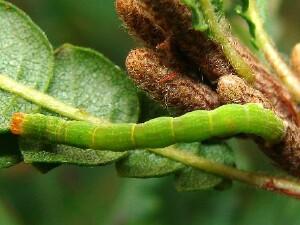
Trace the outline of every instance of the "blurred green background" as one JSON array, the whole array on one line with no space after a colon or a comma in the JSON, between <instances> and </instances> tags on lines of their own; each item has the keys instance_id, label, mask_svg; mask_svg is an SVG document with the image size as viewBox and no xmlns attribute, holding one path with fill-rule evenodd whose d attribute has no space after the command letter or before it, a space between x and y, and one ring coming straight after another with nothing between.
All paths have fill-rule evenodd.
<instances>
[{"instance_id":1,"label":"blurred green background","mask_svg":"<svg viewBox=\"0 0 300 225\"><path fill-rule=\"evenodd\" d=\"M236 183L231 189L220 192L214 190L192 193L178 193L174 190L172 177L142 180L118 178L113 166L97 168L84 168L69 166L63 166L43 175L27 165L20 165L12 168L0 171L0 225L90 225L120 225L124 224L139 225L147 224L176 225L190 224L209 225L278 225L286 224L291 225L300 224L300 201L255 189ZM54 46L57 47L66 42L96 49L101 52L122 67L127 52L137 44L127 35L114 12L113 1L104 0L14 0L12 2L25 11L45 32ZM300 1L290 0L282 1L270 0L270 14L268 28L273 35L280 48L287 56L292 46L300 39ZM239 141L234 144L241 149L236 154L241 168L258 170L269 169L270 163L255 149L255 145ZM236 32L243 30L245 25Z\"/></svg>"}]
</instances>

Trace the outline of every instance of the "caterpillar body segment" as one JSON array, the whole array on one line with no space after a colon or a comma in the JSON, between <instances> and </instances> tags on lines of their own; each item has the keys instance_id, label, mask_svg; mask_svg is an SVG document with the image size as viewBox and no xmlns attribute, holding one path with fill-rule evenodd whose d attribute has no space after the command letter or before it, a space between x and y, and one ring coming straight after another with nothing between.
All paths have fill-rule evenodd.
<instances>
[{"instance_id":1,"label":"caterpillar body segment","mask_svg":"<svg viewBox=\"0 0 300 225\"><path fill-rule=\"evenodd\" d=\"M238 104L225 105L211 111L199 110L187 113L179 117L161 117L139 124L127 123L99 125L81 121L67 121L60 118L38 114L15 114L12 120L11 127L11 131L15 134L32 138L46 140L50 142L65 144L77 147L104 150L124 151L132 149L143 148L156 148L165 147L176 143L202 141L217 137L228 137L240 134L250 134L258 136L269 142L274 143L280 142L285 134L285 123L280 119L270 110L264 108L259 104L250 103L245 105L236 105Z\"/></svg>"}]
</instances>

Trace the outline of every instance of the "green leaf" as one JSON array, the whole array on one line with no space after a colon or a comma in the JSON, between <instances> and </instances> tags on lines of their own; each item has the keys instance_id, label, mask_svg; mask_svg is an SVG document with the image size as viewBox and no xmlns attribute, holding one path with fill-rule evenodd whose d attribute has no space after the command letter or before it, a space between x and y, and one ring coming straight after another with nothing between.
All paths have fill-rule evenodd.
<instances>
[{"instance_id":1,"label":"green leaf","mask_svg":"<svg viewBox=\"0 0 300 225\"><path fill-rule=\"evenodd\" d=\"M6 2L0 1L0 54L0 73L7 75L19 82L35 88L41 91L45 91L48 87L51 78L53 73L53 55L52 48L45 35L25 14L14 6ZM34 105L19 97L3 91L0 91L0 101L1 105L0 114L0 131L7 131L9 126L10 119L12 114L19 111L26 112L35 112L39 110L39 106Z\"/></svg>"},{"instance_id":2,"label":"green leaf","mask_svg":"<svg viewBox=\"0 0 300 225\"><path fill-rule=\"evenodd\" d=\"M121 160L117 161L116 166L119 175L125 177L144 178L165 176L176 172L175 186L178 191L193 191L207 189L215 187L221 187L229 181L221 177L204 172L184 165L180 163L161 156L157 155L146 150L137 150L133 151L129 151L129 155ZM223 143L206 143L201 145L200 143L194 143L190 144L178 144L175 146L171 146L171 148L176 148L182 151L188 151L219 163L230 165L234 165L234 160L233 153L227 145Z\"/></svg>"},{"instance_id":3,"label":"green leaf","mask_svg":"<svg viewBox=\"0 0 300 225\"><path fill-rule=\"evenodd\" d=\"M153 153L150 153L146 150L135 150L133 151L129 151L129 155L125 158L121 160L116 163L116 168L119 176L126 177L140 178L159 177L168 175L183 168L185 166L180 163L171 160L165 157L159 156Z\"/></svg>"},{"instance_id":4,"label":"green leaf","mask_svg":"<svg viewBox=\"0 0 300 225\"><path fill-rule=\"evenodd\" d=\"M208 30L208 25L205 20L202 12L200 9L200 2L197 0L182 0L182 1L185 5L189 7L192 12L192 18L193 28L196 30L203 32L207 30Z\"/></svg>"},{"instance_id":5,"label":"green leaf","mask_svg":"<svg viewBox=\"0 0 300 225\"><path fill-rule=\"evenodd\" d=\"M84 111L105 119L111 122L136 122L138 117L139 109L139 105L136 90L122 70L102 55L92 50L65 44L55 52L55 61L54 76L49 88L48 93L52 96L66 103L77 107ZM107 151L102 153L91 150L82 150L73 147L60 145L54 146L44 145L33 140L31 143L22 144L21 147L23 153L24 161L32 163L58 163L56 162L84 165L100 165L114 162L114 161L123 157L127 153L115 153Z\"/></svg>"},{"instance_id":6,"label":"green leaf","mask_svg":"<svg viewBox=\"0 0 300 225\"><path fill-rule=\"evenodd\" d=\"M248 13L248 10L252 10L250 8L256 5L256 9L257 9L259 13L261 18L264 20L266 20L267 19L268 1L264 0L241 0L241 5L236 8L239 8L242 12L243 13Z\"/></svg>"},{"instance_id":7,"label":"green leaf","mask_svg":"<svg viewBox=\"0 0 300 225\"><path fill-rule=\"evenodd\" d=\"M256 38L256 24L258 24L258 20L260 24L263 24L266 20L267 19L268 1L264 0L242 0L241 2L242 4L236 7L236 11L248 24L250 33L252 37L251 42L256 49L258 49L259 44L257 43Z\"/></svg>"},{"instance_id":8,"label":"green leaf","mask_svg":"<svg viewBox=\"0 0 300 225\"><path fill-rule=\"evenodd\" d=\"M188 7L189 7L192 12L192 19L193 27L194 29L199 31L204 32L209 30L209 26L205 20L204 17L201 7L201 4L199 0L182 0L180 1ZM215 9L216 12L219 13L223 14L223 0L211 0L212 4L214 5Z\"/></svg>"},{"instance_id":9,"label":"green leaf","mask_svg":"<svg viewBox=\"0 0 300 225\"><path fill-rule=\"evenodd\" d=\"M34 153L34 154L30 151L24 151L23 154L25 163L32 163L53 164L57 165L62 164L75 164L81 166L96 166L105 165L113 162L126 156L128 152L122 152L100 151L90 149L86 149L72 148L68 146L60 145L52 145L46 147L44 143L42 146L35 146L41 149L47 149L47 151L39 151Z\"/></svg>"},{"instance_id":10,"label":"green leaf","mask_svg":"<svg viewBox=\"0 0 300 225\"><path fill-rule=\"evenodd\" d=\"M223 185L225 182L224 178L202 171L189 167L183 170L179 171L176 175L175 184L177 191L194 191L212 188L219 185ZM206 143L201 145L197 154L211 160L224 164L232 166L235 162L232 150L225 143L221 143Z\"/></svg>"},{"instance_id":11,"label":"green leaf","mask_svg":"<svg viewBox=\"0 0 300 225\"><path fill-rule=\"evenodd\" d=\"M129 155L125 158L121 160L116 163L116 168L120 176L127 177L145 178L146 177L156 177L165 176L184 168L184 165L175 161L168 159L168 158L157 155L146 150L137 150L133 151L129 151ZM200 144L198 143L193 143L189 144L178 144L170 147L173 148L177 148L181 150L186 151L197 152Z\"/></svg>"},{"instance_id":12,"label":"green leaf","mask_svg":"<svg viewBox=\"0 0 300 225\"><path fill-rule=\"evenodd\" d=\"M69 44L66 44L56 50L55 57L55 63L54 76L48 90L48 94L66 103L77 107L94 115L105 119L111 122L137 122L139 111L139 104L136 89L132 83L128 79L126 74L117 66L101 54L91 49L77 47Z\"/></svg>"},{"instance_id":13,"label":"green leaf","mask_svg":"<svg viewBox=\"0 0 300 225\"><path fill-rule=\"evenodd\" d=\"M43 92L47 89L50 80L53 73L53 53L51 45L44 34L31 20L25 13L6 1L0 1L0 74L4 74L22 83L35 88ZM7 133L11 116L13 112L21 111L30 113L39 111L39 107L28 102L23 99L9 93L0 90L0 134L1 132L0 143L2 147L0 157L0 168L13 165L19 161L20 157L16 143L16 139Z\"/></svg>"}]
</instances>

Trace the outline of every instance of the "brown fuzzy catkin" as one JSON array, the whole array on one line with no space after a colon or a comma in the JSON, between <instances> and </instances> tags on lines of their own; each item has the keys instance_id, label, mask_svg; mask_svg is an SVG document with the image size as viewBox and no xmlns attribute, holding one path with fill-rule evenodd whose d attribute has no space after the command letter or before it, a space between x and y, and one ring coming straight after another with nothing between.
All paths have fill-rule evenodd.
<instances>
[{"instance_id":1,"label":"brown fuzzy catkin","mask_svg":"<svg viewBox=\"0 0 300 225\"><path fill-rule=\"evenodd\" d=\"M163 37L171 39L173 44L176 45L185 56L194 63L193 67L198 68L211 80L215 80L224 74L236 74L235 71L226 58L222 51L221 47L206 37L206 35L192 29L191 13L185 6L181 4L179 0L139 0L116 0L116 8L119 16L132 34L145 42L149 46L156 47L159 41L163 42Z\"/></svg>"},{"instance_id":2,"label":"brown fuzzy catkin","mask_svg":"<svg viewBox=\"0 0 300 225\"><path fill-rule=\"evenodd\" d=\"M300 177L300 128L295 125L294 123L286 122L286 132L280 144L273 146L274 145L269 146L269 144L259 139L256 139L261 146L264 152L275 162L282 168L294 175ZM242 79L236 76L228 75L230 76L224 76L219 79L218 84L217 92L218 92L221 103L225 104L238 103L236 104L256 103L260 103L266 108L270 109L274 111L278 114L269 100L261 93L257 90L251 87Z\"/></svg>"},{"instance_id":3,"label":"brown fuzzy catkin","mask_svg":"<svg viewBox=\"0 0 300 225\"><path fill-rule=\"evenodd\" d=\"M125 21L127 25L139 38L143 39L149 45L148 37L153 37L151 28L153 25L160 27L164 34L164 40L152 42L151 47L163 46L162 42L169 39L174 46L163 48L165 56L162 56L158 53L148 49L136 50L130 53L127 59L127 68L132 78L137 84L141 88L146 91L155 99L169 106L175 106L188 111L196 109L210 109L218 106L219 102L215 104L207 103L215 99L214 103L216 103L218 98L213 91L206 86L207 90L198 91L199 87L194 80L186 77L176 65L167 63L164 58L173 59L177 65L173 52L169 49L176 49L175 53L179 52L188 59L190 63L197 67L213 82L220 78L218 90L222 103L237 103L241 104L251 102L261 103L267 108L274 110L287 124L287 132L281 144L270 148L264 148L265 152L276 162L283 168L300 177L300 138L299 117L295 106L288 92L276 77L271 75L259 61L249 50L233 37L229 37L232 45L236 51L251 67L255 75L255 81L253 87L249 87L244 81L236 76L223 76L226 75L237 75L236 70L232 67L222 51L221 47L212 41L204 34L192 29L191 16L190 11L177 0L139 0L144 4L139 9L144 11L143 15L151 15L151 26L145 26L140 35L140 27ZM146 21L141 13L136 14L132 14L139 21ZM206 97L207 93L215 97ZM134 0L121 0L127 2ZM200 100L195 96L201 96Z\"/></svg>"},{"instance_id":4,"label":"brown fuzzy catkin","mask_svg":"<svg viewBox=\"0 0 300 225\"><path fill-rule=\"evenodd\" d=\"M140 0L142 2L147 6L147 9L151 10L150 13L154 16L156 23L170 33L180 33L184 30L188 30L191 28L192 22L192 15L190 11L180 2L180 0Z\"/></svg>"},{"instance_id":5,"label":"brown fuzzy catkin","mask_svg":"<svg viewBox=\"0 0 300 225\"><path fill-rule=\"evenodd\" d=\"M283 119L294 123L298 125L300 124L300 120L296 106L291 97L288 91L276 77L271 75L253 54L246 47L241 44L236 40L232 39L232 42L236 49L238 54L240 54L245 61L247 61L253 70L255 75L255 81L253 85L255 89L259 90L262 94L272 102L275 112Z\"/></svg>"},{"instance_id":6,"label":"brown fuzzy catkin","mask_svg":"<svg viewBox=\"0 0 300 225\"><path fill-rule=\"evenodd\" d=\"M166 26L163 21L158 22L156 17L154 18L156 14L149 5L149 2L145 1L137 0L116 0L115 5L118 14L131 34L144 42L148 46L154 49L159 49L159 51L164 52L165 56L170 60L176 60L178 65L179 62L181 67L189 68L187 69L191 71L191 65L185 62L185 58L179 53L174 41L172 34L170 33L170 29L164 30L160 25ZM193 70L198 70L194 66Z\"/></svg>"},{"instance_id":7,"label":"brown fuzzy catkin","mask_svg":"<svg viewBox=\"0 0 300 225\"><path fill-rule=\"evenodd\" d=\"M219 96L220 102L224 104L230 104L234 103L235 104L258 103L262 104L265 108L269 109L274 110L272 103L260 92L257 90L249 86L243 79L233 75L226 75L228 76L223 76L219 79L217 88L217 92Z\"/></svg>"},{"instance_id":8,"label":"brown fuzzy catkin","mask_svg":"<svg viewBox=\"0 0 300 225\"><path fill-rule=\"evenodd\" d=\"M180 0L142 0L148 7L149 11L155 19L155 22L161 26L165 31L174 37L176 45L177 45L182 53L202 71L209 79L213 81L225 74L237 74L226 58L221 47L207 37L207 35L192 29L192 15L189 9L180 2Z\"/></svg>"},{"instance_id":9,"label":"brown fuzzy catkin","mask_svg":"<svg viewBox=\"0 0 300 225\"><path fill-rule=\"evenodd\" d=\"M166 35L164 30L160 26L156 24L153 17L146 9L142 2L137 0L116 0L115 6L117 13L124 23L131 34L136 37L143 41L147 46L154 47L162 42L166 39Z\"/></svg>"},{"instance_id":10,"label":"brown fuzzy catkin","mask_svg":"<svg viewBox=\"0 0 300 225\"><path fill-rule=\"evenodd\" d=\"M151 10L151 12L154 16L156 23L160 24L165 29L169 28L168 33L172 34L176 44L184 55L194 64L213 82L223 75L238 75L231 65L222 51L221 46L208 39L206 35L192 29L191 14L187 8L181 4L179 0L158 0L154 1L148 0L142 0ZM269 73L254 55L236 39L232 37L230 40L232 45L240 56L250 65L255 75L255 80L253 86L268 98L273 105L275 110L282 118L295 123L298 125L300 124L298 113L289 93L277 79Z\"/></svg>"},{"instance_id":11,"label":"brown fuzzy catkin","mask_svg":"<svg viewBox=\"0 0 300 225\"><path fill-rule=\"evenodd\" d=\"M127 57L126 62L126 67L131 79L135 82L137 86L144 90L154 99L162 103L168 107L175 107L185 112L192 111L198 109L213 109L219 106L219 100L217 94L207 86L194 80L186 75L178 68L175 65L169 64L161 53L156 52L150 49L143 48L141 49L132 50Z\"/></svg>"}]
</instances>

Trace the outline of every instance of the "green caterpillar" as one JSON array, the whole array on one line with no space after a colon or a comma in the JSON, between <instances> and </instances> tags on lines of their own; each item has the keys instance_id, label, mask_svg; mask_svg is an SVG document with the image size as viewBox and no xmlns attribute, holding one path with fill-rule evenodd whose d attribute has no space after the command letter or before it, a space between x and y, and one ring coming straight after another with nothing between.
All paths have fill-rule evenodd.
<instances>
[{"instance_id":1,"label":"green caterpillar","mask_svg":"<svg viewBox=\"0 0 300 225\"><path fill-rule=\"evenodd\" d=\"M51 142L58 143L84 148L120 151L142 148L158 148L168 146L177 143L182 143L201 141L216 137L227 137L239 134L252 134L261 137L267 141L274 143L281 141L285 133L285 127L284 122L271 111L264 108L259 104L250 104L242 105L233 104L229 105L225 105L211 111L200 110L191 112L179 117L161 117L138 124L131 123L109 124L96 124L80 121L67 121L57 117L41 115L42 114L29 114L17 113L12 117L11 130L14 134L33 138L46 140Z\"/></svg>"}]
</instances>

